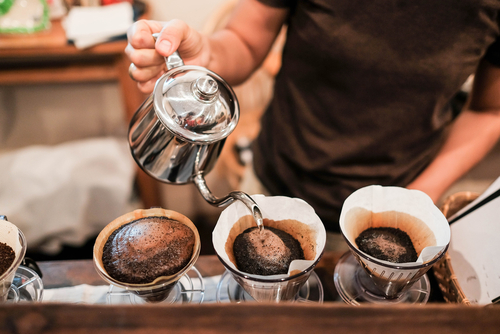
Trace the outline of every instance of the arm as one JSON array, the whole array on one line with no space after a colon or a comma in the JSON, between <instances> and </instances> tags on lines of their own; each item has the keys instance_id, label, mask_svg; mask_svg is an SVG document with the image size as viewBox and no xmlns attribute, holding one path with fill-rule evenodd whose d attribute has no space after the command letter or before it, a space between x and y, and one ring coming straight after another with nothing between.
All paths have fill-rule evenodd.
<instances>
[{"instance_id":1,"label":"arm","mask_svg":"<svg viewBox=\"0 0 500 334\"><path fill-rule=\"evenodd\" d=\"M220 75L231 84L238 84L242 82L252 74L262 62L270 49L288 14L288 10L266 6L255 0L242 0L237 5L226 27L210 36L204 36L180 20L173 20L165 23L154 21L138 21L128 30L128 37L129 43L126 49L126 53L137 68L134 72L134 78L138 83L139 88L146 93L152 91L156 80L165 72L165 57L177 50L180 54L185 64L194 64L209 68ZM155 44L151 36L154 32L161 32L160 36Z\"/></svg>"},{"instance_id":2,"label":"arm","mask_svg":"<svg viewBox=\"0 0 500 334\"><path fill-rule=\"evenodd\" d=\"M458 116L447 140L435 159L407 188L418 189L425 192L436 202L450 186L479 162L494 146L500 138L500 68L494 66L483 60L479 66L474 79L474 83L469 102L464 111Z\"/></svg>"}]
</instances>

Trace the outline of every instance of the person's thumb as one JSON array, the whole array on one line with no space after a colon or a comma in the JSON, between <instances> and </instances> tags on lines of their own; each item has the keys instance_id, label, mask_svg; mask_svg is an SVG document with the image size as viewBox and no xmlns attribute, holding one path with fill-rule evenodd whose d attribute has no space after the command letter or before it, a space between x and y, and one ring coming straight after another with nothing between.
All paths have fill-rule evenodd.
<instances>
[{"instance_id":1,"label":"person's thumb","mask_svg":"<svg viewBox=\"0 0 500 334\"><path fill-rule=\"evenodd\" d=\"M191 28L184 22L180 20L171 20L166 23L163 28L158 37L156 42L155 47L158 53L165 57L170 55L179 48L180 44L184 42L188 38L189 34Z\"/></svg>"}]
</instances>

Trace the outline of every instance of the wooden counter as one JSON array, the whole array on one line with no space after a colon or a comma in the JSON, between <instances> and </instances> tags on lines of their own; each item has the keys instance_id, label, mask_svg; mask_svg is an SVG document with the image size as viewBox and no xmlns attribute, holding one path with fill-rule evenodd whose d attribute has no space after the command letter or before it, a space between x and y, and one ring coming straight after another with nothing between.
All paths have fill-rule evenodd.
<instances>
[{"instance_id":1,"label":"wooden counter","mask_svg":"<svg viewBox=\"0 0 500 334\"><path fill-rule=\"evenodd\" d=\"M466 333L495 334L499 333L500 323L500 307L469 307L444 304L415 307L402 305L393 307L371 306L354 307L335 303L326 303L321 305L305 304L249 304L220 304L165 306L155 305L125 306L96 306L53 304L37 304L0 306L0 333L70 333L74 334L85 333L99 334L128 333L256 333L288 334L293 333L317 333L354 334L358 333L381 334L394 333L403 334L437 334Z\"/></svg>"},{"instance_id":2,"label":"wooden counter","mask_svg":"<svg viewBox=\"0 0 500 334\"><path fill-rule=\"evenodd\" d=\"M441 303L430 303L420 306L399 304L392 306L372 305L352 306L339 302L328 301L322 304L312 303L285 303L275 304L259 303L183 304L167 305L161 304L131 305L90 305L43 303L6 304L0 305L0 333L93 333L156 333L160 332L199 333L334 333L410 333L427 334L472 333L491 334L500 332L500 306L480 307ZM101 285L106 284L97 274L91 260L63 261L39 262L43 275L45 289L82 284ZM341 254L325 254L315 270L325 286L325 299L335 297L327 282L333 284L333 269ZM201 256L195 265L203 277L217 275L224 273L224 268L216 256Z\"/></svg>"}]
</instances>

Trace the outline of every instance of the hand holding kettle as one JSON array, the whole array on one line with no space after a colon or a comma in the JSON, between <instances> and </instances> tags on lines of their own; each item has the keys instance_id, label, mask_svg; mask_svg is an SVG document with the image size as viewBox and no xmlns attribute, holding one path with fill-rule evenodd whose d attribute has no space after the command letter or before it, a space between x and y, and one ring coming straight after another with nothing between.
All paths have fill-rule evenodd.
<instances>
[{"instance_id":1,"label":"hand holding kettle","mask_svg":"<svg viewBox=\"0 0 500 334\"><path fill-rule=\"evenodd\" d=\"M126 49L126 53L133 64L130 73L133 79L138 82L139 89L146 93L152 92L156 81L166 70L163 58L170 55L177 50L186 65L195 65L207 68L223 77L230 85L237 85L247 79L263 62L286 20L288 13L285 9L266 6L254 0L240 0L234 9L226 26L209 36L204 35L180 20L173 20L165 22L142 20L135 22L129 29L127 34L129 43ZM155 33L159 33L156 43L150 36Z\"/></svg>"},{"instance_id":2,"label":"hand holding kettle","mask_svg":"<svg viewBox=\"0 0 500 334\"><path fill-rule=\"evenodd\" d=\"M157 80L167 71L164 57L169 57L176 49L182 56L185 64L191 65L198 65L204 67L208 67L209 52L208 42L205 37L182 21L178 20L173 20L166 23L162 22L146 20L141 20L134 23L127 32L128 44L125 51L132 63L129 72L131 76L138 84L139 89L145 93L151 93ZM160 33L157 42L151 36L155 33Z\"/></svg>"}]
</instances>

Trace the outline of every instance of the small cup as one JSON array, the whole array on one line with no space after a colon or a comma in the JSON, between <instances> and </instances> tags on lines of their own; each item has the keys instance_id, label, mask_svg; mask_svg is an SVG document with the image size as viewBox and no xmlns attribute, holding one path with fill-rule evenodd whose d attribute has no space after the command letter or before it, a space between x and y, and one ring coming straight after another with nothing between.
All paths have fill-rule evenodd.
<instances>
[{"instance_id":1,"label":"small cup","mask_svg":"<svg viewBox=\"0 0 500 334\"><path fill-rule=\"evenodd\" d=\"M26 239L22 231L13 224L7 221L0 220L1 237L0 241L12 247L15 253L15 259L11 265L0 277L0 302L4 302L8 299L9 295L13 296L12 302L16 302L19 297L19 293L16 288L12 283L16 273L25 255L27 247Z\"/></svg>"},{"instance_id":2,"label":"small cup","mask_svg":"<svg viewBox=\"0 0 500 334\"><path fill-rule=\"evenodd\" d=\"M136 210L119 217L110 223L101 231L96 240L93 251L93 257L94 265L98 274L108 283L137 295L148 302L160 302L166 299L177 282L186 272L190 270L197 260L199 256L201 248L200 236L196 227L189 218L177 212L158 208L144 210ZM105 270L102 259L104 246L110 235L117 229L123 225L145 217L164 217L181 222L187 226L194 232L195 238L195 242L192 255L188 264L178 272L169 276L163 276L156 278L153 282L144 284L133 284L119 281L110 276Z\"/></svg>"}]
</instances>

